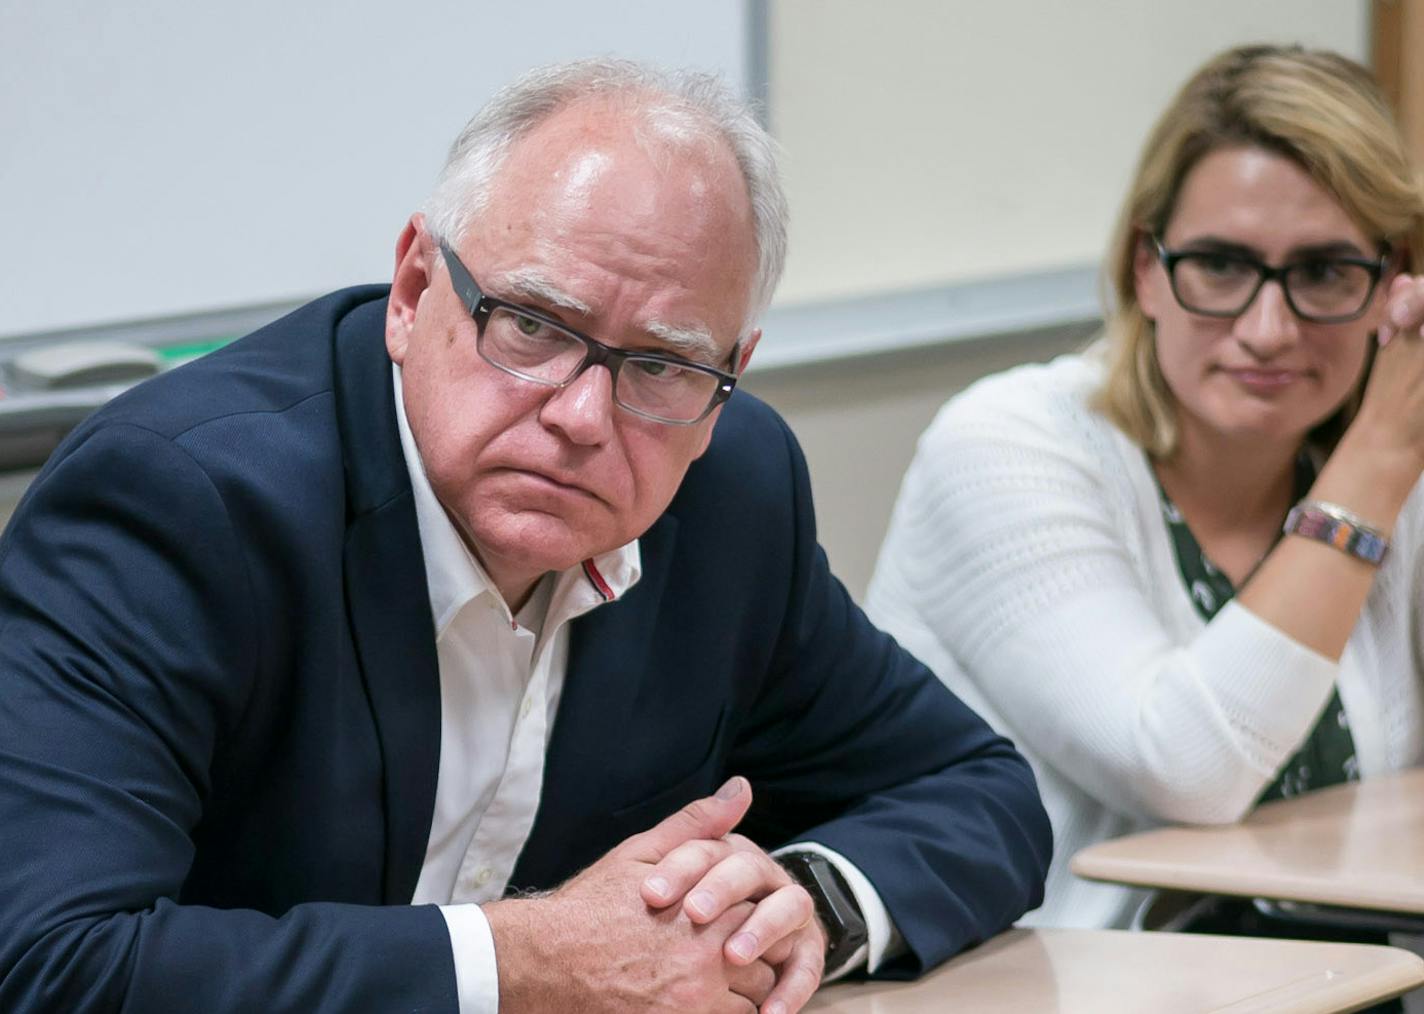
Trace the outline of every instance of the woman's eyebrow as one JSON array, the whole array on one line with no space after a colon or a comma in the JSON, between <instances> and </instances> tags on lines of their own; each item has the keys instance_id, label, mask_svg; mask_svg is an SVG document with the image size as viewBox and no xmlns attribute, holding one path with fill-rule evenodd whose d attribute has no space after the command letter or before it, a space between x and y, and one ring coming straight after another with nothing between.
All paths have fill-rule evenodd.
<instances>
[{"instance_id":1,"label":"woman's eyebrow","mask_svg":"<svg viewBox=\"0 0 1424 1014\"><path fill-rule=\"evenodd\" d=\"M1353 242L1348 240L1338 240L1311 244L1305 244L1292 248L1288 256L1291 260L1303 257L1323 258L1349 256L1347 257L1370 257Z\"/></svg>"},{"instance_id":2,"label":"woman's eyebrow","mask_svg":"<svg viewBox=\"0 0 1424 1014\"><path fill-rule=\"evenodd\" d=\"M1251 258L1264 262L1265 258L1262 252L1254 247L1221 237L1208 234L1183 241L1176 249L1185 251L1218 253ZM1285 259L1289 261L1307 258L1353 257L1368 257L1372 255L1363 251L1351 240L1343 239L1301 244L1289 250Z\"/></svg>"},{"instance_id":3,"label":"woman's eyebrow","mask_svg":"<svg viewBox=\"0 0 1424 1014\"><path fill-rule=\"evenodd\" d=\"M1231 255L1261 260L1262 252L1252 246L1210 234L1206 234L1188 239L1172 246L1172 249L1189 252L1205 252Z\"/></svg>"}]
</instances>

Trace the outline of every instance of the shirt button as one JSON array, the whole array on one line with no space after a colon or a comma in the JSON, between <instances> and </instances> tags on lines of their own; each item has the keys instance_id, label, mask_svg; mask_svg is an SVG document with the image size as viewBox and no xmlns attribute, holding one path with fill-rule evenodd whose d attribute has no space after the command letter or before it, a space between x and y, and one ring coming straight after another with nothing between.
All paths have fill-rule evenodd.
<instances>
[{"instance_id":1,"label":"shirt button","mask_svg":"<svg viewBox=\"0 0 1424 1014\"><path fill-rule=\"evenodd\" d=\"M475 886L483 886L493 877L493 872L490 868L486 867L479 870L474 879Z\"/></svg>"},{"instance_id":2,"label":"shirt button","mask_svg":"<svg viewBox=\"0 0 1424 1014\"><path fill-rule=\"evenodd\" d=\"M526 718L531 710L532 702L529 698L526 697L521 705L519 714L521 718Z\"/></svg>"}]
</instances>

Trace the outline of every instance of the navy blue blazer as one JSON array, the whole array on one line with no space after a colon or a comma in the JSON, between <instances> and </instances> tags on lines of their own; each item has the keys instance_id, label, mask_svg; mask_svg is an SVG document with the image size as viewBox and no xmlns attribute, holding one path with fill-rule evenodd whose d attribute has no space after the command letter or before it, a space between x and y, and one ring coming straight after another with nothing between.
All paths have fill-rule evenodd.
<instances>
[{"instance_id":1,"label":"navy blue blazer","mask_svg":"<svg viewBox=\"0 0 1424 1014\"><path fill-rule=\"evenodd\" d=\"M410 906L431 824L439 751L439 678L423 563L383 342L384 288L339 291L226 348L128 392L88 419L55 453L18 508L0 546L0 1010L456 1011L455 976L445 923L435 906ZM1002 929L1038 901L1051 847L1048 823L1027 764L907 653L870 625L830 573L816 538L806 467L790 431L768 407L738 392L668 510L641 539L643 578L625 597L576 621L537 819L514 872L513 888L549 887L736 772L752 780L756 802L742 829L769 848L796 837L821 841L854 861L876 885L909 950L886 974L910 975Z\"/></svg>"}]
</instances>

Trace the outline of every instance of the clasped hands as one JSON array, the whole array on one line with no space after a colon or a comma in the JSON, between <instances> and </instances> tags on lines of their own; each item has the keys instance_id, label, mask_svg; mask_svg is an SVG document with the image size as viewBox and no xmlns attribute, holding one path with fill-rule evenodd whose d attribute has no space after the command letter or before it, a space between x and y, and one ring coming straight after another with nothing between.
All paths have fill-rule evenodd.
<instances>
[{"instance_id":1,"label":"clasped hands","mask_svg":"<svg viewBox=\"0 0 1424 1014\"><path fill-rule=\"evenodd\" d=\"M536 898L503 900L484 906L495 941L501 1011L644 1011L791 1014L800 1010L820 983L826 938L808 893L751 840L732 832L750 807L752 791L746 779L734 776L714 796L696 800L646 832L631 837L555 891Z\"/></svg>"}]
</instances>

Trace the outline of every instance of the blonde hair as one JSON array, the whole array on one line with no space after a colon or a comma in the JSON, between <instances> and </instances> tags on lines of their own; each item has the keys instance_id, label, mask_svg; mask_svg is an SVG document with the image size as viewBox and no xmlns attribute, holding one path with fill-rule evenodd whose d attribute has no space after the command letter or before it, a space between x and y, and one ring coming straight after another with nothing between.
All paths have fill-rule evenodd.
<instances>
[{"instance_id":1,"label":"blonde hair","mask_svg":"<svg viewBox=\"0 0 1424 1014\"><path fill-rule=\"evenodd\" d=\"M1157 364L1154 324L1145 316L1135 293L1135 256L1142 237L1161 234L1170 219L1183 180L1202 157L1223 147L1255 146L1291 159L1332 195L1367 235L1398 252L1404 267L1411 271L1424 253L1424 191L1387 102L1367 69L1338 54L1292 47L1250 46L1229 50L1214 57L1186 82L1149 134L1113 233L1103 271L1115 303L1107 314L1108 371L1094 405L1153 457L1170 458L1178 438L1175 402ZM1353 412L1358 394L1310 437L1329 452Z\"/></svg>"}]
</instances>

